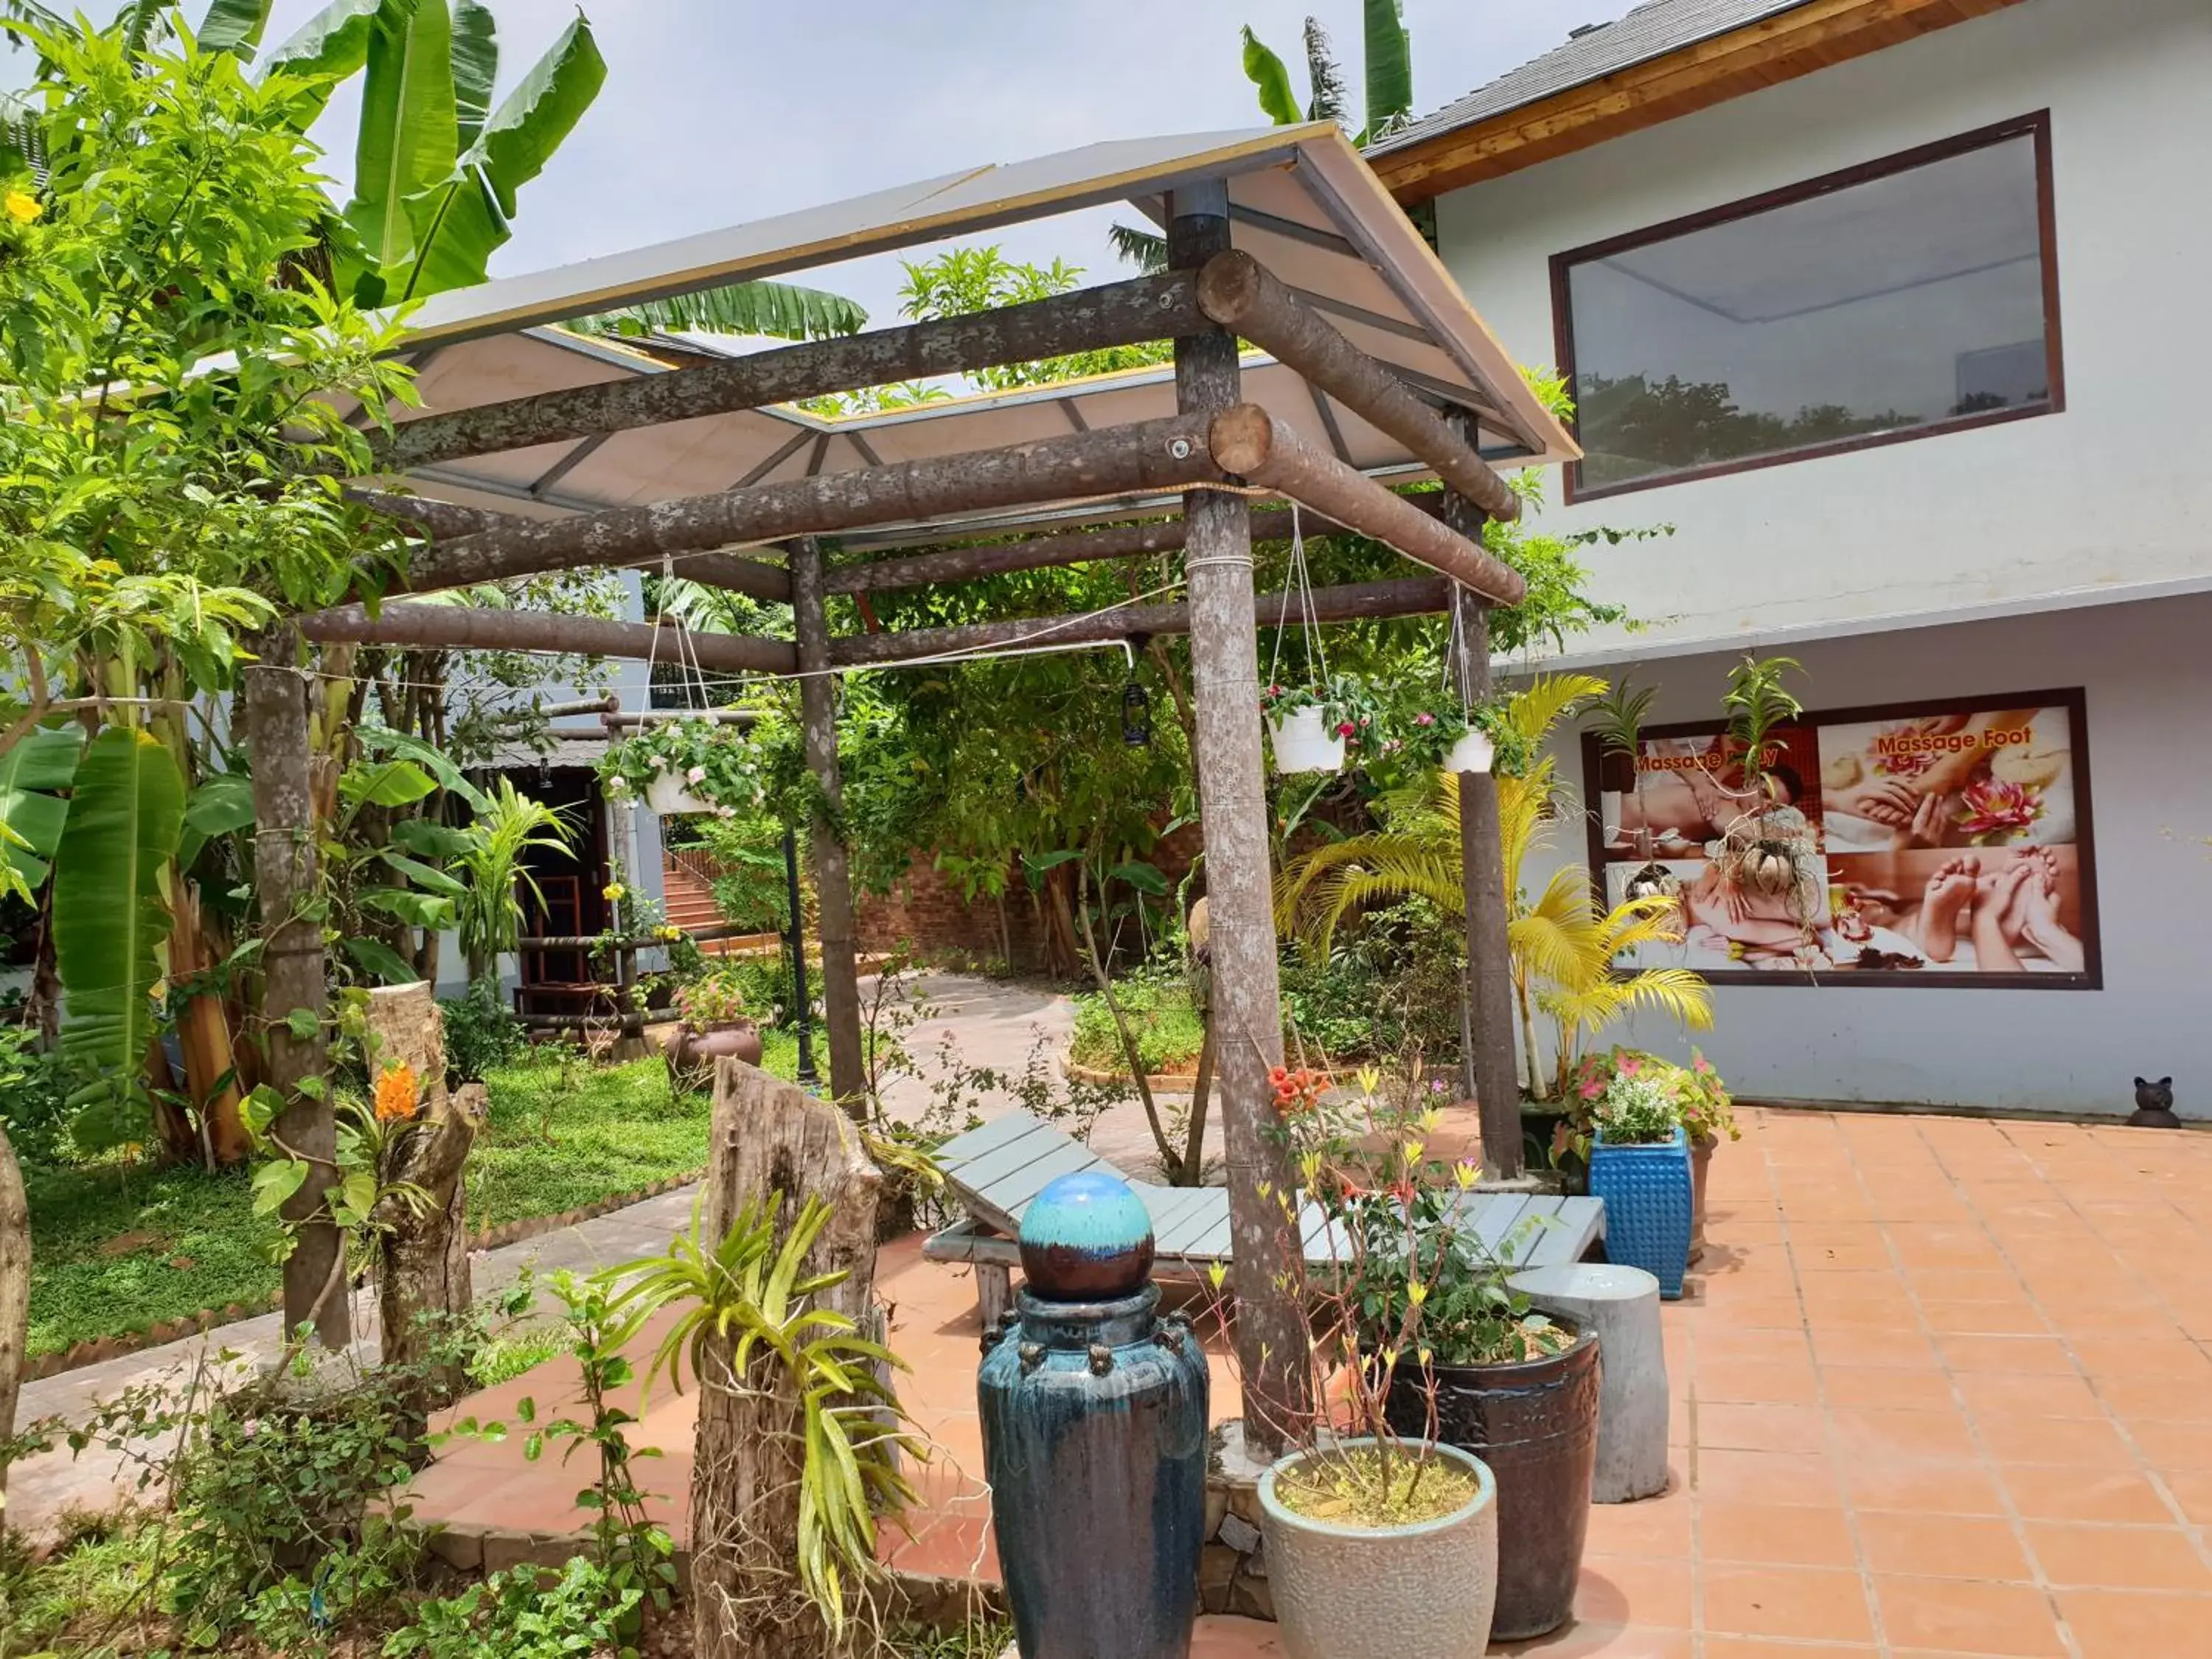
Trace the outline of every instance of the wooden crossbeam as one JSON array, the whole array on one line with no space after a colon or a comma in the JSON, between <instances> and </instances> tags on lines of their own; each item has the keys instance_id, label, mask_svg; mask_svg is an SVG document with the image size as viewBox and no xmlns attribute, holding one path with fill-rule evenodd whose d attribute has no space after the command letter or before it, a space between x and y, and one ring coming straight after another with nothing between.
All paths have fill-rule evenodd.
<instances>
[{"instance_id":1,"label":"wooden crossbeam","mask_svg":"<svg viewBox=\"0 0 2212 1659\"><path fill-rule=\"evenodd\" d=\"M1234 250L1212 258L1199 273L1199 304L1216 323L1253 342L1413 452L1449 485L1496 518L1512 520L1520 511L1519 498L1470 444L1407 388L1387 366L1361 349L1247 253Z\"/></svg>"},{"instance_id":2,"label":"wooden crossbeam","mask_svg":"<svg viewBox=\"0 0 2212 1659\"><path fill-rule=\"evenodd\" d=\"M392 471L683 421L895 383L1062 355L1169 338L1209 326L1197 306L1195 275L1182 272L1141 277L960 318L930 321L767 350L725 362L558 391L414 419L380 442L378 466Z\"/></svg>"},{"instance_id":3,"label":"wooden crossbeam","mask_svg":"<svg viewBox=\"0 0 2212 1659\"><path fill-rule=\"evenodd\" d=\"M1447 575L1494 605L1516 605L1525 597L1525 585L1519 574L1467 538L1344 463L1310 447L1292 429L1256 405L1243 404L1213 417L1208 443L1215 460L1228 472L1283 494Z\"/></svg>"},{"instance_id":4,"label":"wooden crossbeam","mask_svg":"<svg viewBox=\"0 0 2212 1659\"><path fill-rule=\"evenodd\" d=\"M421 648L553 652L629 659L695 659L701 668L721 672L788 674L798 668L795 647L788 641L692 631L680 643L668 632L652 624L465 606L397 603L384 605L374 617L361 605L345 605L302 617L300 625L304 637L319 641L348 641Z\"/></svg>"}]
</instances>

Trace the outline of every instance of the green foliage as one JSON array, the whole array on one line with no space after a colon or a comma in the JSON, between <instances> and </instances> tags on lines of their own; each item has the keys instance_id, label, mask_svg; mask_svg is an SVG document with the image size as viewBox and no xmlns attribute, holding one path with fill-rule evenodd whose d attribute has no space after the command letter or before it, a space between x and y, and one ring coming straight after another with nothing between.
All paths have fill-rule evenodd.
<instances>
[{"instance_id":1,"label":"green foliage","mask_svg":"<svg viewBox=\"0 0 2212 1659\"><path fill-rule=\"evenodd\" d=\"M485 1079L496 1068L511 1066L521 1060L530 1050L526 1030L503 999L497 980L488 977L473 980L462 996L439 1001L443 1020L448 1086Z\"/></svg>"},{"instance_id":2,"label":"green foliage","mask_svg":"<svg viewBox=\"0 0 2212 1659\"><path fill-rule=\"evenodd\" d=\"M912 320L932 320L963 316L1070 292L1079 286L1085 271L1056 258L1048 267L1009 260L996 246L954 248L927 260L904 262L902 315ZM1172 343L1156 342L1103 349L980 370L970 377L978 389L994 391L1048 384L1172 361Z\"/></svg>"},{"instance_id":3,"label":"green foliage","mask_svg":"<svg viewBox=\"0 0 2212 1659\"><path fill-rule=\"evenodd\" d=\"M76 772L63 848L58 851L54 898L54 943L57 964L68 997L68 1019L62 1034L63 1054L88 1079L73 1103L89 1109L78 1123L78 1139L89 1148L117 1145L141 1134L142 1071L154 1028L153 988L162 974L160 952L172 926L161 883L182 830L185 789L175 763L163 744L143 731L112 726L92 741Z\"/></svg>"},{"instance_id":4,"label":"green foliage","mask_svg":"<svg viewBox=\"0 0 2212 1659\"><path fill-rule=\"evenodd\" d=\"M522 861L531 850L553 851L573 856L574 827L567 815L520 793L508 777L499 778L486 807L477 812L465 830L453 869L463 889L454 905L463 953L469 965L472 984L493 972L500 955L515 951L523 913L517 883L526 884L534 894L538 888Z\"/></svg>"},{"instance_id":5,"label":"green foliage","mask_svg":"<svg viewBox=\"0 0 2212 1659\"><path fill-rule=\"evenodd\" d=\"M75 1148L70 1132L72 1085L69 1068L59 1056L40 1050L34 1034L19 1026L0 1024L0 1122L18 1159L26 1165L54 1166L66 1162Z\"/></svg>"},{"instance_id":6,"label":"green foliage","mask_svg":"<svg viewBox=\"0 0 2212 1659\"><path fill-rule=\"evenodd\" d=\"M1802 704L1784 683L1787 674L1803 672L1796 659L1779 656L1762 659L1748 654L1731 668L1723 704L1729 712L1730 738L1739 755L1744 792L1772 799L1778 798L1768 771L1772 761L1767 740L1777 728L1802 715Z\"/></svg>"},{"instance_id":7,"label":"green foliage","mask_svg":"<svg viewBox=\"0 0 2212 1659\"><path fill-rule=\"evenodd\" d=\"M792 284L757 280L647 302L568 325L580 332L638 338L658 331L690 331L763 336L796 340L822 339L856 333L866 325L867 313L854 301L825 291Z\"/></svg>"},{"instance_id":8,"label":"green foliage","mask_svg":"<svg viewBox=\"0 0 2212 1659\"><path fill-rule=\"evenodd\" d=\"M1307 18L1303 36L1311 97L1303 112L1297 103L1287 70L1279 57L1261 41L1249 25L1243 27L1243 67L1264 114L1276 125L1287 125L1310 120L1333 120L1349 125L1343 76L1334 59L1328 37L1316 19ZM1362 0L1365 123L1352 141L1359 146L1377 141L1405 125L1411 113L1413 94L1410 40L1401 18L1400 0Z\"/></svg>"},{"instance_id":9,"label":"green foliage","mask_svg":"<svg viewBox=\"0 0 2212 1659\"><path fill-rule=\"evenodd\" d=\"M735 726L701 718L653 722L635 735L610 745L594 766L611 794L641 799L655 779L666 773L683 780L684 789L717 811L756 812L763 801L761 762L743 732Z\"/></svg>"},{"instance_id":10,"label":"green foliage","mask_svg":"<svg viewBox=\"0 0 2212 1659\"><path fill-rule=\"evenodd\" d=\"M390 1635L381 1651L390 1659L571 1659L604 1653L635 1655L635 1643L624 1637L624 1627L634 1621L642 1598L637 1589L617 1589L607 1570L594 1561L580 1556L571 1559L549 1584L542 1568L524 1565L492 1574L453 1596L425 1601L414 1609L414 1623Z\"/></svg>"},{"instance_id":11,"label":"green foliage","mask_svg":"<svg viewBox=\"0 0 2212 1659\"><path fill-rule=\"evenodd\" d=\"M1661 1079L1639 1068L1633 1071L1617 1070L1594 1108L1595 1124L1609 1145L1646 1145L1669 1141L1680 1126L1680 1110L1670 1087Z\"/></svg>"},{"instance_id":12,"label":"green foliage","mask_svg":"<svg viewBox=\"0 0 2212 1659\"><path fill-rule=\"evenodd\" d=\"M1136 1037L1139 1051L1149 1072L1186 1072L1194 1065L1205 1036L1204 1022L1193 1004L1187 978L1178 967L1147 967L1116 980L1114 994ZM1091 991L1077 997L1070 1059L1084 1066L1120 1073L1127 1070L1124 1051L1102 994Z\"/></svg>"},{"instance_id":13,"label":"green foliage","mask_svg":"<svg viewBox=\"0 0 2212 1659\"><path fill-rule=\"evenodd\" d=\"M848 1619L846 1592L876 1577L875 1528L878 1513L913 1502L915 1494L899 1471L900 1455L916 1455L915 1443L896 1426L901 1414L896 1395L878 1371L900 1364L888 1350L860 1336L853 1320L821 1304L819 1296L844 1281L844 1272L808 1273L805 1260L831 1215L830 1205L810 1197L784 1226L782 1195L746 1205L716 1243L702 1238L701 1218L662 1255L610 1270L603 1277L622 1285L616 1304L643 1319L666 1309L677 1311L647 1371L647 1386L665 1370L678 1387L686 1358L702 1387L756 1386L769 1374L797 1390L802 1414L800 1494L793 1563L800 1591L839 1638Z\"/></svg>"}]
</instances>

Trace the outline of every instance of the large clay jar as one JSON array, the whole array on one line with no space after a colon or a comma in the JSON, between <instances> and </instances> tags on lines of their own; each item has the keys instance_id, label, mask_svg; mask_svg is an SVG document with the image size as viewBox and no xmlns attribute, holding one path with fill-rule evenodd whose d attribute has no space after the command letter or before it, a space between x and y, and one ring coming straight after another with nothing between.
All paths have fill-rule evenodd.
<instances>
[{"instance_id":1,"label":"large clay jar","mask_svg":"<svg viewBox=\"0 0 2212 1659\"><path fill-rule=\"evenodd\" d=\"M1592 1502L1600 1401L1599 1352L1595 1336L1584 1332L1567 1351L1529 1362L1486 1366L1435 1366L1438 1440L1474 1455L1490 1468L1496 1480L1498 1568L1492 1639L1508 1642L1540 1636L1565 1622L1571 1613ZM1392 1428L1403 1436L1425 1432L1428 1405L1418 1377L1401 1370L1395 1378L1386 1407Z\"/></svg>"},{"instance_id":2,"label":"large clay jar","mask_svg":"<svg viewBox=\"0 0 2212 1659\"><path fill-rule=\"evenodd\" d=\"M756 1023L750 1020L715 1022L699 1032L686 1028L680 1041L678 1063L687 1068L708 1066L721 1058L732 1058L757 1066L763 1056L763 1044Z\"/></svg>"}]
</instances>

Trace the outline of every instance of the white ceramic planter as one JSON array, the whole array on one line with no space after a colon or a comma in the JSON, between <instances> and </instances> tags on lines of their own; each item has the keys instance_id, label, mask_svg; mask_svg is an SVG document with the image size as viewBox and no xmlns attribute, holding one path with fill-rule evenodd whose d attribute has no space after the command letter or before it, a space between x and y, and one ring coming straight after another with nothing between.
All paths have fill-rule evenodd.
<instances>
[{"instance_id":1,"label":"white ceramic planter","mask_svg":"<svg viewBox=\"0 0 2212 1659\"><path fill-rule=\"evenodd\" d=\"M1492 770L1495 757L1495 744L1489 733L1472 726L1457 741L1446 756L1443 770L1456 774L1471 773L1487 774Z\"/></svg>"},{"instance_id":2,"label":"white ceramic planter","mask_svg":"<svg viewBox=\"0 0 2212 1659\"><path fill-rule=\"evenodd\" d=\"M1291 711L1269 723L1275 769L1281 775L1341 770L1346 749L1343 739L1328 727L1322 708L1310 706Z\"/></svg>"},{"instance_id":3,"label":"white ceramic planter","mask_svg":"<svg viewBox=\"0 0 2212 1659\"><path fill-rule=\"evenodd\" d=\"M1437 1457L1457 1463L1480 1480L1475 1498L1458 1513L1418 1525L1381 1530L1357 1529L1302 1516L1285 1508L1276 1498L1276 1479L1310 1454L1297 1453L1275 1464L1261 1480L1259 1491L1268 1581L1288 1659L1480 1659L1487 1649L1496 1599L1498 1546L1495 1478L1486 1465L1463 1450L1440 1445L1431 1449Z\"/></svg>"},{"instance_id":4,"label":"white ceramic planter","mask_svg":"<svg viewBox=\"0 0 2212 1659\"><path fill-rule=\"evenodd\" d=\"M649 809L659 815L708 814L714 811L713 805L691 793L683 774L662 771L651 780L645 791L645 800Z\"/></svg>"}]
</instances>

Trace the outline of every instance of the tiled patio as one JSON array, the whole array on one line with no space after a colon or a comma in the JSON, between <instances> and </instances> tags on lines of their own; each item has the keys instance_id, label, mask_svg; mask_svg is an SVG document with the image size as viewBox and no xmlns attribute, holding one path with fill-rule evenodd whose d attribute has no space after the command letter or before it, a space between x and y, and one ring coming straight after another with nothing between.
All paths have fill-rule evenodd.
<instances>
[{"instance_id":1,"label":"tiled patio","mask_svg":"<svg viewBox=\"0 0 2212 1659\"><path fill-rule=\"evenodd\" d=\"M1526 1650L1569 1659L1732 1659L1984 1654L2009 1659L2142 1659L2212 1652L2212 1135L1954 1119L1751 1112L1743 1140L1715 1161L1711 1249L1698 1294L1665 1312L1674 1401L1675 1486L1662 1498L1594 1510L1576 1625ZM893 1342L915 1366L908 1402L945 1454L926 1479L927 1512L886 1544L900 1564L931 1572L992 1571L972 1390L976 1330L971 1286L960 1273L921 1262L913 1240L885 1250L879 1281L895 1307ZM513 1445L461 1448L424 1474L418 1513L465 1523L542 1532L583 1522L569 1504L580 1473L525 1464ZM654 1402L641 1434L672 1454L647 1468L653 1485L680 1496L689 1478L690 1401ZM1206 1620L1203 1659L1276 1651L1271 1626ZM557 1399L569 1388L550 1366L471 1406L497 1412L523 1392Z\"/></svg>"}]
</instances>

